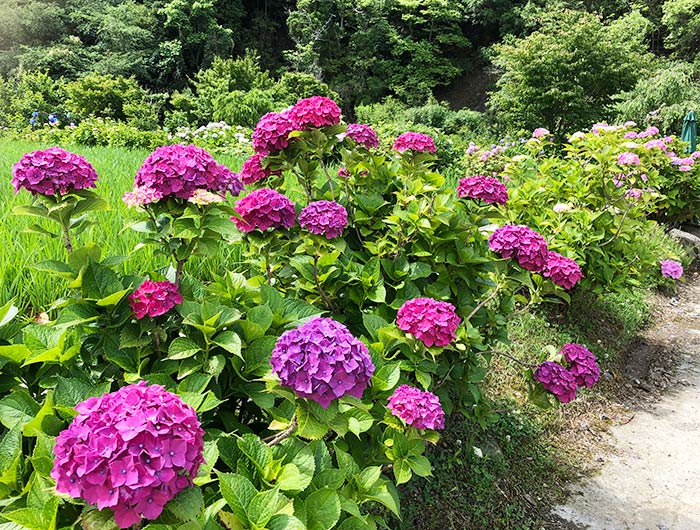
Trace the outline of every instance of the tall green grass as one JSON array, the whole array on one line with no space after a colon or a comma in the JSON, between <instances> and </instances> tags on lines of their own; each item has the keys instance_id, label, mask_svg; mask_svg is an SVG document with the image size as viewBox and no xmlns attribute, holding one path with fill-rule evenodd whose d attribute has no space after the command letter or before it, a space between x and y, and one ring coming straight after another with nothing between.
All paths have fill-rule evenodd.
<instances>
[{"instance_id":1,"label":"tall green grass","mask_svg":"<svg viewBox=\"0 0 700 530\"><path fill-rule=\"evenodd\" d=\"M67 292L64 281L36 270L36 262L50 259L63 260L67 254L61 242L37 234L25 233L24 229L36 222L36 218L28 218L14 214L11 209L16 205L31 203L32 195L23 189L15 195L11 183L12 166L27 152L48 147L44 145L0 139L0 250L0 305L13 298L16 304L33 312L41 311ZM136 218L136 212L128 209L121 199L124 193L132 188L135 173L149 153L144 150L103 147L61 146L85 157L95 168L99 177L96 190L110 203L111 210L92 214L98 224L77 237L75 244L95 243L103 249L103 256L114 255L130 256L123 266L125 272L149 273L167 265L166 258L154 255L152 248L132 252L139 239L139 234L125 228ZM214 259L202 260L192 259L184 272L203 277L237 267L240 261L240 253L237 247L223 249ZM215 158L235 171L240 168L242 161L237 157L221 155ZM47 221L44 227L56 230Z\"/></svg>"}]
</instances>

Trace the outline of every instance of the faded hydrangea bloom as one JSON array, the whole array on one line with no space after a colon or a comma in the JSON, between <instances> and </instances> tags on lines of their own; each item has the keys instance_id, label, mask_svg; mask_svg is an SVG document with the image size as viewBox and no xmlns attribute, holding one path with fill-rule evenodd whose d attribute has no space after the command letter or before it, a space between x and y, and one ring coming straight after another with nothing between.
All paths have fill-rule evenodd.
<instances>
[{"instance_id":1,"label":"faded hydrangea bloom","mask_svg":"<svg viewBox=\"0 0 700 530\"><path fill-rule=\"evenodd\" d=\"M553 210L557 213L562 213L571 211L571 206L567 203L558 203L554 205Z\"/></svg>"},{"instance_id":2,"label":"faded hydrangea bloom","mask_svg":"<svg viewBox=\"0 0 700 530\"><path fill-rule=\"evenodd\" d=\"M474 199L479 199L487 203L505 204L508 199L508 193L506 187L498 178L479 175L461 178L458 184L457 193L460 198L468 197Z\"/></svg>"},{"instance_id":3,"label":"faded hydrangea bloom","mask_svg":"<svg viewBox=\"0 0 700 530\"><path fill-rule=\"evenodd\" d=\"M557 252L549 251L546 264L543 273L544 276L550 278L552 282L568 290L572 288L583 276L579 266L574 260L563 256Z\"/></svg>"},{"instance_id":4,"label":"faded hydrangea bloom","mask_svg":"<svg viewBox=\"0 0 700 530\"><path fill-rule=\"evenodd\" d=\"M140 207L151 203L156 202L162 198L161 194L155 190L148 187L135 187L132 191L123 193L122 200L129 208L136 207Z\"/></svg>"},{"instance_id":5,"label":"faded hydrangea bloom","mask_svg":"<svg viewBox=\"0 0 700 530\"><path fill-rule=\"evenodd\" d=\"M326 127L338 124L340 122L341 110L338 106L332 99L321 96L314 96L312 97L299 100L289 111L289 117L295 130L304 130L312 128L317 128Z\"/></svg>"},{"instance_id":6,"label":"faded hydrangea bloom","mask_svg":"<svg viewBox=\"0 0 700 530\"><path fill-rule=\"evenodd\" d=\"M266 178L272 175L281 175L281 170L275 171L274 172L267 168L263 167L262 162L263 155L259 154L255 154L246 160L243 164L240 173L240 177L244 185L248 185Z\"/></svg>"},{"instance_id":7,"label":"faded hydrangea bloom","mask_svg":"<svg viewBox=\"0 0 700 530\"><path fill-rule=\"evenodd\" d=\"M360 399L372 376L374 368L366 346L352 335L344 325L329 318L314 318L295 329L287 331L280 336L272 352L270 361L274 372L280 379L282 385L293 389L298 396L314 400L325 408L334 400L347 394Z\"/></svg>"},{"instance_id":8,"label":"faded hydrangea bloom","mask_svg":"<svg viewBox=\"0 0 700 530\"><path fill-rule=\"evenodd\" d=\"M568 364L568 369L574 378L578 386L590 388L598 381L600 374L600 370L593 353L588 350L585 346L577 343L567 343L561 348L560 353Z\"/></svg>"},{"instance_id":9,"label":"faded hydrangea bloom","mask_svg":"<svg viewBox=\"0 0 700 530\"><path fill-rule=\"evenodd\" d=\"M352 123L347 126L345 136L360 145L361 145L367 149L375 148L379 146L379 141L376 132L368 125Z\"/></svg>"},{"instance_id":10,"label":"faded hydrangea bloom","mask_svg":"<svg viewBox=\"0 0 700 530\"><path fill-rule=\"evenodd\" d=\"M211 192L207 190L202 189L198 189L187 199L189 203L200 205L206 205L223 202L225 201L225 198L219 194Z\"/></svg>"},{"instance_id":11,"label":"faded hydrangea bloom","mask_svg":"<svg viewBox=\"0 0 700 530\"><path fill-rule=\"evenodd\" d=\"M258 122L252 135L252 144L255 152L264 156L274 154L286 148L289 144L289 133L295 130L293 125L287 113L267 113Z\"/></svg>"},{"instance_id":12,"label":"faded hydrangea bloom","mask_svg":"<svg viewBox=\"0 0 700 530\"><path fill-rule=\"evenodd\" d=\"M240 231L250 232L256 229L264 231L270 228L290 228L295 224L296 216L294 205L286 196L274 190L268 188L264 188L254 191L236 202L234 209L242 218L231 217Z\"/></svg>"},{"instance_id":13,"label":"faded hydrangea bloom","mask_svg":"<svg viewBox=\"0 0 700 530\"><path fill-rule=\"evenodd\" d=\"M52 147L47 149L35 151L25 154L12 168L12 184L16 194L22 187L35 195L38 194L50 196L57 195L63 195L75 190L96 187L97 174L93 167L84 157L64 150L58 147Z\"/></svg>"},{"instance_id":14,"label":"faded hydrangea bloom","mask_svg":"<svg viewBox=\"0 0 700 530\"><path fill-rule=\"evenodd\" d=\"M183 300L176 284L168 281L157 282L150 280L145 280L129 297L131 308L137 319L142 319L147 315L153 318L166 313L176 305L181 304Z\"/></svg>"},{"instance_id":15,"label":"faded hydrangea bloom","mask_svg":"<svg viewBox=\"0 0 700 530\"><path fill-rule=\"evenodd\" d=\"M448 345L456 338L455 332L461 320L455 311L455 307L450 303L427 298L416 298L405 302L397 312L397 326L403 331L413 335L428 347L436 346L441 347Z\"/></svg>"},{"instance_id":16,"label":"faded hydrangea bloom","mask_svg":"<svg viewBox=\"0 0 700 530\"><path fill-rule=\"evenodd\" d=\"M560 402L564 403L568 403L574 399L576 395L577 386L575 378L566 368L559 364L551 361L546 361L537 367L534 373L534 380L542 383L545 389L555 395Z\"/></svg>"},{"instance_id":17,"label":"faded hydrangea bloom","mask_svg":"<svg viewBox=\"0 0 700 530\"><path fill-rule=\"evenodd\" d=\"M444 428L445 419L445 415L438 397L434 394L408 385L400 385L388 399L388 407L392 414L402 419L406 424L419 429L426 429L439 430Z\"/></svg>"},{"instance_id":18,"label":"faded hydrangea bloom","mask_svg":"<svg viewBox=\"0 0 700 530\"><path fill-rule=\"evenodd\" d=\"M527 270L538 272L542 271L546 265L548 256L548 250L547 243L541 235L528 227L523 225L505 225L494 232L490 237L488 242L491 250L498 253L505 258L514 258L518 260L519 265Z\"/></svg>"},{"instance_id":19,"label":"faded hydrangea bloom","mask_svg":"<svg viewBox=\"0 0 700 530\"><path fill-rule=\"evenodd\" d=\"M56 491L77 498L81 498L101 510L108 508L114 511L115 521L120 528L128 528L144 519L156 519L161 513L166 503L184 488L191 485L203 460L203 431L194 410L176 395L166 391L162 386L140 382L99 397L92 397L76 406L78 414L67 429L58 434L54 448L55 459L51 475L56 481Z\"/></svg>"},{"instance_id":20,"label":"faded hydrangea bloom","mask_svg":"<svg viewBox=\"0 0 700 530\"><path fill-rule=\"evenodd\" d=\"M669 277L675 279L679 279L683 274L683 269L682 264L674 260L663 260L661 263L661 271L663 276Z\"/></svg>"},{"instance_id":21,"label":"faded hydrangea bloom","mask_svg":"<svg viewBox=\"0 0 700 530\"><path fill-rule=\"evenodd\" d=\"M539 127L541 128L537 128L533 131L532 136L534 138L541 138L545 137L550 134L549 130L545 128Z\"/></svg>"},{"instance_id":22,"label":"faded hydrangea bloom","mask_svg":"<svg viewBox=\"0 0 700 530\"><path fill-rule=\"evenodd\" d=\"M346 209L341 205L333 201L322 200L310 203L307 207L302 210L299 216L299 224L304 228L310 232L319 235L323 235L328 239L332 239L340 236L348 223L348 217Z\"/></svg>"},{"instance_id":23,"label":"faded hydrangea bloom","mask_svg":"<svg viewBox=\"0 0 700 530\"><path fill-rule=\"evenodd\" d=\"M416 152L423 152L436 153L436 147L433 139L426 134L414 132L405 132L398 136L395 141L392 148L394 151L401 152L408 150Z\"/></svg>"}]
</instances>

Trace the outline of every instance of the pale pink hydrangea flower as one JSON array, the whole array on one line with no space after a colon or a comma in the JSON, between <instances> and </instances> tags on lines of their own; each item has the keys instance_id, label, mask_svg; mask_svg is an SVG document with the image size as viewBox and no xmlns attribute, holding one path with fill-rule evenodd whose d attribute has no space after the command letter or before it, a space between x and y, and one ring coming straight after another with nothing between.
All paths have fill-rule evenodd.
<instances>
[{"instance_id":1,"label":"pale pink hydrangea flower","mask_svg":"<svg viewBox=\"0 0 700 530\"><path fill-rule=\"evenodd\" d=\"M640 165L640 160L638 155L634 153L630 152L625 152L618 155L617 160L618 165Z\"/></svg>"},{"instance_id":2,"label":"pale pink hydrangea flower","mask_svg":"<svg viewBox=\"0 0 700 530\"><path fill-rule=\"evenodd\" d=\"M545 137L550 134L549 130L545 128L541 127L537 128L533 131L532 136L534 138L541 138Z\"/></svg>"},{"instance_id":3,"label":"pale pink hydrangea flower","mask_svg":"<svg viewBox=\"0 0 700 530\"><path fill-rule=\"evenodd\" d=\"M223 202L225 201L225 198L219 194L211 192L207 190L202 189L198 189L186 200L193 204L202 205L206 205Z\"/></svg>"},{"instance_id":4,"label":"pale pink hydrangea flower","mask_svg":"<svg viewBox=\"0 0 700 530\"><path fill-rule=\"evenodd\" d=\"M147 204L159 201L162 197L160 193L151 188L143 186L144 187L135 187L132 191L123 193L122 200L129 208L136 207L141 207Z\"/></svg>"}]
</instances>

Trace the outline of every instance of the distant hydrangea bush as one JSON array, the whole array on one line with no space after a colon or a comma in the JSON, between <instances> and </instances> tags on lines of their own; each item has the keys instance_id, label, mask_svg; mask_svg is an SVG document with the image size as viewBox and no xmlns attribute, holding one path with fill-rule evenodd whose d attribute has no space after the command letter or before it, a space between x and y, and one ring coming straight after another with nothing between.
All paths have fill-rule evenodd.
<instances>
[{"instance_id":1,"label":"distant hydrangea bush","mask_svg":"<svg viewBox=\"0 0 700 530\"><path fill-rule=\"evenodd\" d=\"M299 219L299 225L313 234L322 235L329 239L333 239L340 236L343 232L348 223L348 215L346 209L338 203L334 201L323 200L311 203L300 212Z\"/></svg>"},{"instance_id":2,"label":"distant hydrangea bush","mask_svg":"<svg viewBox=\"0 0 700 530\"><path fill-rule=\"evenodd\" d=\"M168 281L157 282L150 280L145 280L129 297L130 305L133 313L137 319L141 319L146 316L155 317L165 314L176 305L181 304L183 300L176 284Z\"/></svg>"},{"instance_id":3,"label":"distant hydrangea bush","mask_svg":"<svg viewBox=\"0 0 700 530\"><path fill-rule=\"evenodd\" d=\"M208 152L196 146L175 144L160 147L148 156L136 174L135 183L135 188L146 188L154 191L155 195L165 198L175 197L184 199L188 199L196 190L201 189L224 194L228 192L236 197L242 191L243 185L238 176L227 168L214 160Z\"/></svg>"},{"instance_id":4,"label":"distant hydrangea bush","mask_svg":"<svg viewBox=\"0 0 700 530\"><path fill-rule=\"evenodd\" d=\"M527 270L537 272L543 271L547 263L548 255L548 245L542 236L525 225L505 225L496 230L490 237L488 242L490 249L506 258L515 258L521 267Z\"/></svg>"},{"instance_id":5,"label":"distant hydrangea bush","mask_svg":"<svg viewBox=\"0 0 700 530\"><path fill-rule=\"evenodd\" d=\"M350 333L344 325L330 318L315 318L295 329L287 331L280 336L273 349L270 361L273 371L280 379L282 385L293 389L298 396L315 401L325 408L334 400L346 395L350 395L360 399L372 376L374 369L367 347Z\"/></svg>"},{"instance_id":6,"label":"distant hydrangea bush","mask_svg":"<svg viewBox=\"0 0 700 530\"><path fill-rule=\"evenodd\" d=\"M461 320L455 311L455 307L450 303L429 298L416 298L405 302L398 311L396 322L399 329L413 335L428 347L444 347L456 339L456 330Z\"/></svg>"},{"instance_id":7,"label":"distant hydrangea bush","mask_svg":"<svg viewBox=\"0 0 700 530\"><path fill-rule=\"evenodd\" d=\"M417 152L436 153L436 147L433 139L428 135L422 133L412 132L405 132L398 136L395 141L392 148L393 150L401 153L408 150Z\"/></svg>"},{"instance_id":8,"label":"distant hydrangea bush","mask_svg":"<svg viewBox=\"0 0 700 530\"><path fill-rule=\"evenodd\" d=\"M270 228L291 228L296 223L296 213L293 202L284 195L274 190L267 188L253 191L238 201L233 209L240 215L242 219L234 216L231 217L238 229L244 232L250 232L256 229L264 231Z\"/></svg>"},{"instance_id":9,"label":"distant hydrangea bush","mask_svg":"<svg viewBox=\"0 0 700 530\"><path fill-rule=\"evenodd\" d=\"M91 164L82 156L69 152L58 147L53 147L27 153L12 168L12 184L16 193L23 188L35 195L37 194L49 196L64 195L72 191L88 188L95 188L97 179L97 173Z\"/></svg>"},{"instance_id":10,"label":"distant hydrangea bush","mask_svg":"<svg viewBox=\"0 0 700 530\"><path fill-rule=\"evenodd\" d=\"M682 276L684 271L681 263L674 260L663 260L661 263L661 269L662 275L674 279L678 279Z\"/></svg>"},{"instance_id":11,"label":"distant hydrangea bush","mask_svg":"<svg viewBox=\"0 0 700 530\"><path fill-rule=\"evenodd\" d=\"M288 114L293 126L295 130L306 130L312 128L317 128L328 127L340 123L341 110L337 104L331 99L323 96L314 96L309 98L301 99L290 109Z\"/></svg>"},{"instance_id":12,"label":"distant hydrangea bush","mask_svg":"<svg viewBox=\"0 0 700 530\"><path fill-rule=\"evenodd\" d=\"M263 167L262 163L263 155L259 154L255 154L246 160L243 164L240 173L240 177L244 185L248 185L263 180L272 175L281 175L282 171L271 171L270 169Z\"/></svg>"},{"instance_id":13,"label":"distant hydrangea bush","mask_svg":"<svg viewBox=\"0 0 700 530\"><path fill-rule=\"evenodd\" d=\"M51 475L56 481L56 491L77 498L81 498L100 509L113 509L115 521L120 528L128 528L144 519L156 519L161 513L166 503L182 490L191 485L203 460L203 430L194 410L176 395L166 391L162 386L140 382L99 397L92 397L76 406L78 414L67 429L58 434L54 448L55 459Z\"/></svg>"},{"instance_id":14,"label":"distant hydrangea bush","mask_svg":"<svg viewBox=\"0 0 700 530\"><path fill-rule=\"evenodd\" d=\"M353 123L347 125L345 136L346 137L367 149L376 148L380 146L377 134L369 125Z\"/></svg>"},{"instance_id":15,"label":"distant hydrangea bush","mask_svg":"<svg viewBox=\"0 0 700 530\"><path fill-rule=\"evenodd\" d=\"M419 389L405 384L398 386L388 400L388 407L392 414L403 420L408 425L420 429L425 429L440 430L444 428L445 422L445 415L438 397L434 394L428 391L422 391Z\"/></svg>"},{"instance_id":16,"label":"distant hydrangea bush","mask_svg":"<svg viewBox=\"0 0 700 530\"><path fill-rule=\"evenodd\" d=\"M508 194L506 186L498 179L494 177L479 175L461 178L458 184L457 193L460 198L464 198L479 199L486 203L506 204L508 200Z\"/></svg>"},{"instance_id":17,"label":"distant hydrangea bush","mask_svg":"<svg viewBox=\"0 0 700 530\"><path fill-rule=\"evenodd\" d=\"M551 279L553 283L568 290L574 287L581 279L583 275L579 266L574 260L563 256L557 252L549 251L547 257L547 261L543 271L543 275Z\"/></svg>"},{"instance_id":18,"label":"distant hydrangea bush","mask_svg":"<svg viewBox=\"0 0 700 530\"><path fill-rule=\"evenodd\" d=\"M575 398L577 389L577 384L573 375L562 365L551 361L546 361L537 367L534 373L534 380L540 382L546 390L555 395L560 402L565 403L569 403Z\"/></svg>"},{"instance_id":19,"label":"distant hydrangea bush","mask_svg":"<svg viewBox=\"0 0 700 530\"><path fill-rule=\"evenodd\" d=\"M568 370L575 379L577 386L591 388L598 380L601 373L594 354L588 350L585 346L577 343L567 343L561 348L560 353L568 365Z\"/></svg>"},{"instance_id":20,"label":"distant hydrangea bush","mask_svg":"<svg viewBox=\"0 0 700 530\"><path fill-rule=\"evenodd\" d=\"M287 113L267 113L260 119L255 128L252 135L252 144L255 152L264 156L275 154L284 149L289 145L289 133L296 129Z\"/></svg>"}]
</instances>

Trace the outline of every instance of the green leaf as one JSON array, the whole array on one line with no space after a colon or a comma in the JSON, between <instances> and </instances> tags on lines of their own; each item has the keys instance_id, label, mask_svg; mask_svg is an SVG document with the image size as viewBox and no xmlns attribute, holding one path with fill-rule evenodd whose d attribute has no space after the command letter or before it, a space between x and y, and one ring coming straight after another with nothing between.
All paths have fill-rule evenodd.
<instances>
[{"instance_id":1,"label":"green leaf","mask_svg":"<svg viewBox=\"0 0 700 530\"><path fill-rule=\"evenodd\" d=\"M247 514L247 507L257 493L257 491L251 482L243 476L238 474L224 473L218 473L220 490L222 495L235 515L247 527L250 521Z\"/></svg>"},{"instance_id":2,"label":"green leaf","mask_svg":"<svg viewBox=\"0 0 700 530\"><path fill-rule=\"evenodd\" d=\"M123 289L112 294L97 301L97 305L101 307L109 307L116 306L132 289Z\"/></svg>"},{"instance_id":3,"label":"green leaf","mask_svg":"<svg viewBox=\"0 0 700 530\"><path fill-rule=\"evenodd\" d=\"M22 364L32 353L25 344L14 344L12 345L6 345L0 346L0 356L14 362L18 364Z\"/></svg>"},{"instance_id":4,"label":"green leaf","mask_svg":"<svg viewBox=\"0 0 700 530\"><path fill-rule=\"evenodd\" d=\"M348 430L353 433L359 438L360 434L369 430L372 426L374 422L373 418L369 413L357 408L353 408L344 413L344 415L348 421Z\"/></svg>"},{"instance_id":5,"label":"green leaf","mask_svg":"<svg viewBox=\"0 0 700 530\"><path fill-rule=\"evenodd\" d=\"M125 288L114 271L98 263L89 262L82 274L82 291L84 299L93 300L102 300Z\"/></svg>"},{"instance_id":6,"label":"green leaf","mask_svg":"<svg viewBox=\"0 0 700 530\"><path fill-rule=\"evenodd\" d=\"M232 331L224 331L214 337L213 342L230 353L244 360L244 358L241 352L242 343L239 335Z\"/></svg>"},{"instance_id":7,"label":"green leaf","mask_svg":"<svg viewBox=\"0 0 700 530\"><path fill-rule=\"evenodd\" d=\"M22 426L18 424L13 428L3 434L0 438L0 483L9 486L14 489L17 487L19 477L19 465L22 458L22 434L21 432Z\"/></svg>"},{"instance_id":8,"label":"green leaf","mask_svg":"<svg viewBox=\"0 0 700 530\"><path fill-rule=\"evenodd\" d=\"M362 316L364 326L368 333L370 337L374 340L378 340L377 335L377 330L388 325L388 322L381 317L377 315L369 313L363 313Z\"/></svg>"},{"instance_id":9,"label":"green leaf","mask_svg":"<svg viewBox=\"0 0 700 530\"><path fill-rule=\"evenodd\" d=\"M407 482L411 479L412 475L412 471L410 466L408 460L404 458L400 458L393 462L393 470L397 485L398 484L402 484Z\"/></svg>"},{"instance_id":10,"label":"green leaf","mask_svg":"<svg viewBox=\"0 0 700 530\"><path fill-rule=\"evenodd\" d=\"M40 410L40 406L25 389L16 389L10 394L0 400L0 421L8 430L18 425L22 427L32 420Z\"/></svg>"},{"instance_id":11,"label":"green leaf","mask_svg":"<svg viewBox=\"0 0 700 530\"><path fill-rule=\"evenodd\" d=\"M72 409L79 403L93 396L100 396L110 391L110 382L101 383L94 385L76 378L65 378L59 375L55 377L57 381L54 396L56 406L68 409Z\"/></svg>"},{"instance_id":12,"label":"green leaf","mask_svg":"<svg viewBox=\"0 0 700 530\"><path fill-rule=\"evenodd\" d=\"M417 475L423 477L432 476L432 470L430 462L426 457L421 455L417 456L413 455L408 459L408 463L412 471Z\"/></svg>"},{"instance_id":13,"label":"green leaf","mask_svg":"<svg viewBox=\"0 0 700 530\"><path fill-rule=\"evenodd\" d=\"M168 355L165 359L174 360L179 360L186 359L195 355L202 350L200 346L192 340L186 337L178 337L172 341L168 349Z\"/></svg>"},{"instance_id":14,"label":"green leaf","mask_svg":"<svg viewBox=\"0 0 700 530\"><path fill-rule=\"evenodd\" d=\"M85 530L118 530L119 528L114 520L114 515L112 511L108 510L104 510L100 511L95 509L86 509L82 514L80 520L81 527Z\"/></svg>"},{"instance_id":15,"label":"green leaf","mask_svg":"<svg viewBox=\"0 0 700 530\"><path fill-rule=\"evenodd\" d=\"M23 428L23 435L26 437L34 437L44 433L57 435L63 422L55 416L53 404L53 391L49 391L46 395L45 399L40 409L32 420L25 424Z\"/></svg>"},{"instance_id":16,"label":"green leaf","mask_svg":"<svg viewBox=\"0 0 700 530\"><path fill-rule=\"evenodd\" d=\"M361 489L367 491L371 490L380 479L381 477L381 471L382 471L380 466L371 466L364 469L358 474L353 477Z\"/></svg>"},{"instance_id":17,"label":"green leaf","mask_svg":"<svg viewBox=\"0 0 700 530\"><path fill-rule=\"evenodd\" d=\"M379 369L372 377L372 386L380 391L387 391L393 389L398 383L400 376L400 370L401 362L392 362L386 364Z\"/></svg>"},{"instance_id":18,"label":"green leaf","mask_svg":"<svg viewBox=\"0 0 700 530\"><path fill-rule=\"evenodd\" d=\"M384 480L379 484L375 485L368 493L364 495L365 499L375 501L383 505L394 513L397 518L401 518L400 513L398 493L393 485L388 481Z\"/></svg>"},{"instance_id":19,"label":"green leaf","mask_svg":"<svg viewBox=\"0 0 700 530\"><path fill-rule=\"evenodd\" d=\"M238 439L238 447L252 462L263 476L265 469L273 460L272 449L265 444L259 437L253 434L245 434Z\"/></svg>"},{"instance_id":20,"label":"green leaf","mask_svg":"<svg viewBox=\"0 0 700 530\"><path fill-rule=\"evenodd\" d=\"M264 528L270 520L286 503L286 498L280 494L278 488L273 489L257 493L251 500L247 508L247 514L250 522L260 528Z\"/></svg>"},{"instance_id":21,"label":"green leaf","mask_svg":"<svg viewBox=\"0 0 700 530\"><path fill-rule=\"evenodd\" d=\"M328 488L323 488L309 495L306 500L305 504L307 515L307 526L308 530L331 530L339 520L341 508L339 496L335 491Z\"/></svg>"},{"instance_id":22,"label":"green leaf","mask_svg":"<svg viewBox=\"0 0 700 530\"><path fill-rule=\"evenodd\" d=\"M193 521L197 520L203 511L204 507L204 500L201 489L195 486L184 489L175 497L165 505L167 511L173 515L180 521Z\"/></svg>"},{"instance_id":23,"label":"green leaf","mask_svg":"<svg viewBox=\"0 0 700 530\"><path fill-rule=\"evenodd\" d=\"M243 369L243 373L247 375L262 376L270 371L270 356L278 338L270 336L263 336L247 346L243 352L245 363Z\"/></svg>"},{"instance_id":24,"label":"green leaf","mask_svg":"<svg viewBox=\"0 0 700 530\"><path fill-rule=\"evenodd\" d=\"M325 435L328 430L328 425L315 418L311 411L307 402L303 401L298 404L296 411L298 426L298 435L304 438L315 440L321 439Z\"/></svg>"},{"instance_id":25,"label":"green leaf","mask_svg":"<svg viewBox=\"0 0 700 530\"><path fill-rule=\"evenodd\" d=\"M266 530L307 530L307 527L297 518L292 515L284 514L277 514L270 519L266 526Z\"/></svg>"},{"instance_id":26,"label":"green leaf","mask_svg":"<svg viewBox=\"0 0 700 530\"><path fill-rule=\"evenodd\" d=\"M337 530L376 530L376 525L371 525L361 518L356 516L345 519L337 528Z\"/></svg>"}]
</instances>

